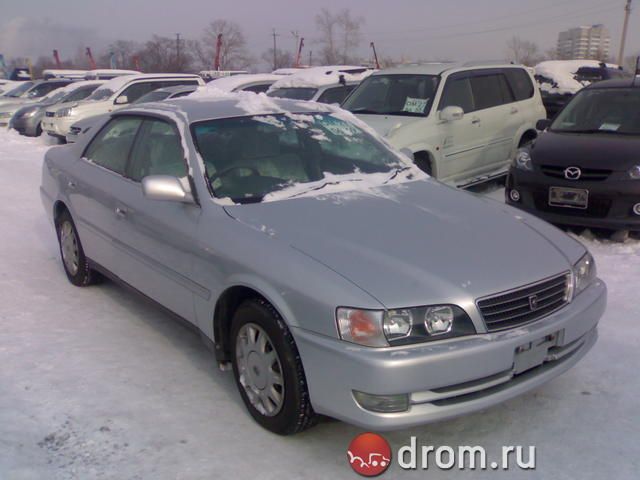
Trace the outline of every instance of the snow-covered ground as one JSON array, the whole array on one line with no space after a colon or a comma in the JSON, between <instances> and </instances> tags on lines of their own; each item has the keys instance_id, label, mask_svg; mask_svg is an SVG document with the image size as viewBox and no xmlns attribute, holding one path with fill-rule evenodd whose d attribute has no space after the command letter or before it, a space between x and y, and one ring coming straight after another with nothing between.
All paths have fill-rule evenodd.
<instances>
[{"instance_id":1,"label":"snow-covered ground","mask_svg":"<svg viewBox=\"0 0 640 480\"><path fill-rule=\"evenodd\" d=\"M329 419L297 437L280 438L260 429L246 413L229 372L220 372L198 336L141 299L110 283L80 290L68 284L59 261L54 233L40 205L38 190L42 155L47 148L41 139L27 139L2 130L0 140L0 479L225 479L282 479L357 478L346 462L346 447L360 429ZM637 303L640 274L640 241L617 244L583 239L595 255L601 276L609 285L609 307L601 323L600 338L592 352L568 373L531 393L485 411L451 421L385 434L394 451L415 434L422 445L482 445L494 456L502 445L537 446L536 472L499 472L500 478L571 479L638 479L640 431L638 410L640 391L640 307ZM393 465L383 478L482 478L495 472L422 471L406 472ZM499 199L503 192L495 189L486 193Z\"/></svg>"}]
</instances>

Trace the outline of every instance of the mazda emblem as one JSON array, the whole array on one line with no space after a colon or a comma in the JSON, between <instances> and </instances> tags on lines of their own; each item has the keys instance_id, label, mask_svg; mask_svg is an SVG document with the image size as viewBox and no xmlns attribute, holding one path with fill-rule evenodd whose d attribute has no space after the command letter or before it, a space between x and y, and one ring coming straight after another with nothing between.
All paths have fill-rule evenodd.
<instances>
[{"instance_id":1,"label":"mazda emblem","mask_svg":"<svg viewBox=\"0 0 640 480\"><path fill-rule=\"evenodd\" d=\"M571 180L578 180L581 176L582 173L580 168L579 167L575 167L571 166L573 167L567 167L564 171L564 175L566 179Z\"/></svg>"}]
</instances>

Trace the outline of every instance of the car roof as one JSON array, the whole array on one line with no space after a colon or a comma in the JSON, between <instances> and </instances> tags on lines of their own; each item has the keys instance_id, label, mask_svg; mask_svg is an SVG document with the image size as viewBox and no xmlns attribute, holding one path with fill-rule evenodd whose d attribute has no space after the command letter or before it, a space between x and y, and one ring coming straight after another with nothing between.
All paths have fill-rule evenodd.
<instances>
[{"instance_id":1,"label":"car roof","mask_svg":"<svg viewBox=\"0 0 640 480\"><path fill-rule=\"evenodd\" d=\"M200 121L239 117L285 113L289 112L300 113L308 113L328 111L334 111L335 107L317 103L268 97L263 94L256 94L252 92L243 92L239 93L230 93L218 97L198 96L192 96L181 97L160 102L153 102L136 105L118 111L118 113L165 114L173 118L177 114L183 117L189 124Z\"/></svg>"},{"instance_id":2,"label":"car roof","mask_svg":"<svg viewBox=\"0 0 640 480\"><path fill-rule=\"evenodd\" d=\"M635 82L633 76L632 78L614 79L595 82L584 88L587 89L604 89L627 88L640 88L640 78L636 77Z\"/></svg>"},{"instance_id":3,"label":"car roof","mask_svg":"<svg viewBox=\"0 0 640 480\"><path fill-rule=\"evenodd\" d=\"M373 73L373 76L382 75L408 74L419 75L440 75L448 71L499 68L526 68L518 64L508 64L500 62L434 62L432 63L406 64L380 70Z\"/></svg>"}]
</instances>

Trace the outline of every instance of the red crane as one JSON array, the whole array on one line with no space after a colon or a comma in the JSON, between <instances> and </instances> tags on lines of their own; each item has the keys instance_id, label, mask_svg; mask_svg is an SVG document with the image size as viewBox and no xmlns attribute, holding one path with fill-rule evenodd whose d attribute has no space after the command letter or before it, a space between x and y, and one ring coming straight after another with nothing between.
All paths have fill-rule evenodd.
<instances>
[{"instance_id":1,"label":"red crane","mask_svg":"<svg viewBox=\"0 0 640 480\"><path fill-rule=\"evenodd\" d=\"M86 55L88 58L90 68L93 70L97 69L97 66L92 54L90 47L86 47Z\"/></svg>"},{"instance_id":2,"label":"red crane","mask_svg":"<svg viewBox=\"0 0 640 480\"><path fill-rule=\"evenodd\" d=\"M57 49L54 49L53 52L53 56L56 64L56 68L59 69L61 68L61 62L59 57L59 53Z\"/></svg>"},{"instance_id":3,"label":"red crane","mask_svg":"<svg viewBox=\"0 0 640 480\"><path fill-rule=\"evenodd\" d=\"M294 65L295 68L298 68L300 65L301 55L304 44L304 37L301 37L298 50L297 53Z\"/></svg>"},{"instance_id":4,"label":"red crane","mask_svg":"<svg viewBox=\"0 0 640 480\"><path fill-rule=\"evenodd\" d=\"M220 60L222 44L222 33L221 33L217 35L216 48L214 63L214 70L218 71L219 69L220 71Z\"/></svg>"}]
</instances>

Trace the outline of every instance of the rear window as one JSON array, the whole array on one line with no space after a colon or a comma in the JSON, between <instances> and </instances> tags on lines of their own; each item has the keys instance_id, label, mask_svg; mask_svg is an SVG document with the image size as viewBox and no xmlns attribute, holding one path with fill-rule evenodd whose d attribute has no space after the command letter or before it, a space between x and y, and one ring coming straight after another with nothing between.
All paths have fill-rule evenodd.
<instances>
[{"instance_id":1,"label":"rear window","mask_svg":"<svg viewBox=\"0 0 640 480\"><path fill-rule=\"evenodd\" d=\"M355 88L355 85L349 85L347 86L342 86L338 87L330 88L324 91L319 97L317 101L321 103L330 104L341 104L352 90Z\"/></svg>"},{"instance_id":2,"label":"rear window","mask_svg":"<svg viewBox=\"0 0 640 480\"><path fill-rule=\"evenodd\" d=\"M521 101L530 98L534 95L534 86L527 72L522 69L516 68L511 68L504 71L513 92L516 101Z\"/></svg>"}]
</instances>

